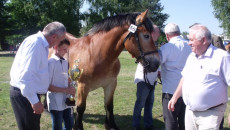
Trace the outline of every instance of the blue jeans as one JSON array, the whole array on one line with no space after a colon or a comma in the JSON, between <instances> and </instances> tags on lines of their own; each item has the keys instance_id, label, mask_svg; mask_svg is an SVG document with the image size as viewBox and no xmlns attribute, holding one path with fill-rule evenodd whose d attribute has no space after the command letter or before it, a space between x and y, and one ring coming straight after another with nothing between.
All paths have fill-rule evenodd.
<instances>
[{"instance_id":1,"label":"blue jeans","mask_svg":"<svg viewBox=\"0 0 230 130\"><path fill-rule=\"evenodd\" d=\"M62 111L52 110L50 111L51 115L52 123L52 130L62 130L62 121L64 121L64 126L63 130L72 130L73 126L73 114L71 114L71 109L73 108L68 108Z\"/></svg>"},{"instance_id":2,"label":"blue jeans","mask_svg":"<svg viewBox=\"0 0 230 130\"><path fill-rule=\"evenodd\" d=\"M138 128L140 128L140 124L141 114L142 109L144 106L144 127L147 128L151 126L153 126L152 110L154 101L154 94L155 86L151 86L151 88L144 82L140 82L138 83L137 84L137 88L136 97L137 97L134 108L133 117L133 127Z\"/></svg>"}]
</instances>

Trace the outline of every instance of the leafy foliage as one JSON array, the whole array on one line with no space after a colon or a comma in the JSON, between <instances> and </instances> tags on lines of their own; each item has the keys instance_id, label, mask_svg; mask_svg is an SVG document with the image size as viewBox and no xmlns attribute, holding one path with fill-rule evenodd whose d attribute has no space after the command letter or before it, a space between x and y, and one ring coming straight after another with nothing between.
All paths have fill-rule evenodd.
<instances>
[{"instance_id":1,"label":"leafy foliage","mask_svg":"<svg viewBox=\"0 0 230 130\"><path fill-rule=\"evenodd\" d=\"M230 12L229 14L230 10L230 1L228 0L212 0L212 5L214 8L214 14L217 19L219 19L219 20L221 24L221 28L222 26L224 30L228 37L230 37Z\"/></svg>"},{"instance_id":2,"label":"leafy foliage","mask_svg":"<svg viewBox=\"0 0 230 130\"><path fill-rule=\"evenodd\" d=\"M0 43L2 43L1 46L2 49L8 49L9 46L8 45L6 42L5 36L9 34L11 30L10 28L11 28L13 24L12 23L10 18L10 14L8 12L9 8L6 6L7 2L7 0L1 0L0 3Z\"/></svg>"},{"instance_id":3,"label":"leafy foliage","mask_svg":"<svg viewBox=\"0 0 230 130\"><path fill-rule=\"evenodd\" d=\"M28 35L32 33L36 33L38 30L42 30L45 25L50 22L55 21L59 21L63 23L67 28L68 32L78 36L81 25L79 16L80 16L79 11L82 2L78 0L44 0L40 1L36 0L11 0L10 4L9 5L12 9L12 14L14 19L17 19L18 23L17 25L19 28L21 33Z\"/></svg>"}]
</instances>

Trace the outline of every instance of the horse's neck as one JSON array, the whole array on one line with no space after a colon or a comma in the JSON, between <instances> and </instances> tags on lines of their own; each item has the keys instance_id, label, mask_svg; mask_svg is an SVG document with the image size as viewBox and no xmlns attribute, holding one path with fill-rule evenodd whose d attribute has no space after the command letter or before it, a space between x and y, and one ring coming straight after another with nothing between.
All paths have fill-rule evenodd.
<instances>
[{"instance_id":1,"label":"horse's neck","mask_svg":"<svg viewBox=\"0 0 230 130\"><path fill-rule=\"evenodd\" d=\"M98 43L101 45L101 49L100 53L102 53L102 55L108 55L111 61L112 60L117 59L120 54L124 48L123 41L123 40L126 35L125 35L127 31L128 30L120 27L117 27L113 29L112 28L109 32L98 34L102 36L96 36L95 39L99 40L97 41L102 43ZM99 44L97 43L96 43L94 44ZM101 38L103 39L100 39Z\"/></svg>"}]
</instances>

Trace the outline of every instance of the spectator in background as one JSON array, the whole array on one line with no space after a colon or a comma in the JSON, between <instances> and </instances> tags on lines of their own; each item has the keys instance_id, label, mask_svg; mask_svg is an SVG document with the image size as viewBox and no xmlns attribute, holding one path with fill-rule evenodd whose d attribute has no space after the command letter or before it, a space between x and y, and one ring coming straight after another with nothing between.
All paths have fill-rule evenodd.
<instances>
[{"instance_id":1,"label":"spectator in background","mask_svg":"<svg viewBox=\"0 0 230 130\"><path fill-rule=\"evenodd\" d=\"M133 115L133 124L134 130L140 130L140 125L141 113L143 107L144 109L144 127L149 130L154 130L152 114L152 110L154 101L154 92L156 83L155 81L157 77L158 73L158 72L145 73L143 67L139 62L136 70L134 83L135 82L137 84L137 88L136 97L137 97L134 108ZM153 25L154 29L152 36L153 40L156 42L160 34L159 28L155 25ZM145 76L146 73L146 78Z\"/></svg>"},{"instance_id":2,"label":"spectator in background","mask_svg":"<svg viewBox=\"0 0 230 130\"><path fill-rule=\"evenodd\" d=\"M212 37L212 44L218 48L225 50L226 50L222 40L220 36L217 36L213 34Z\"/></svg>"},{"instance_id":3,"label":"spectator in background","mask_svg":"<svg viewBox=\"0 0 230 130\"><path fill-rule=\"evenodd\" d=\"M230 43L229 41L225 47L226 51L230 53Z\"/></svg>"},{"instance_id":4,"label":"spectator in background","mask_svg":"<svg viewBox=\"0 0 230 130\"><path fill-rule=\"evenodd\" d=\"M175 108L177 108L173 112L168 110L168 103L172 97L182 76L181 73L182 69L183 69L188 56L191 52L191 48L188 44L188 41L184 39L180 36L180 31L179 26L173 23L170 23L165 26L165 32L168 43L160 47L161 67L162 89L162 95L163 115L164 119L165 127L166 130L184 130L185 128L184 123L185 105L182 99L182 97L179 97L178 101Z\"/></svg>"}]
</instances>

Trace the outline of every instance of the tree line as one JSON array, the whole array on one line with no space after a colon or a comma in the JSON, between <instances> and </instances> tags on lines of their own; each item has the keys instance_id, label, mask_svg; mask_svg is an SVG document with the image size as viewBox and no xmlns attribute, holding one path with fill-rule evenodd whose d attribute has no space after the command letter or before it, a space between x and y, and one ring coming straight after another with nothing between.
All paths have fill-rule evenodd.
<instances>
[{"instance_id":1,"label":"tree line","mask_svg":"<svg viewBox=\"0 0 230 130\"><path fill-rule=\"evenodd\" d=\"M50 22L54 21L58 21L63 23L66 27L68 32L78 37L84 35L93 25L95 23L107 17L116 15L121 13L134 12L141 12L149 8L149 16L152 21L162 29L164 27L164 23L170 15L161 12L165 8L161 5L160 0L1 0L0 3L0 49L5 50L9 49L9 45L14 45L20 43L27 36L37 32L38 30L42 30L45 25ZM212 5L214 8L214 14L217 19L219 19L221 26L224 30L226 34L230 37L230 0L212 0ZM158 40L159 43L166 42L165 36L162 30L162 34ZM82 9L84 3L89 4L89 9L83 12L79 11Z\"/></svg>"},{"instance_id":2,"label":"tree line","mask_svg":"<svg viewBox=\"0 0 230 130\"><path fill-rule=\"evenodd\" d=\"M5 50L9 48L9 45L15 45L21 42L27 36L37 32L38 30L42 30L45 25L50 22L54 21L58 21L63 23L66 27L68 32L78 37L84 35L93 25L95 23L107 17L115 15L122 13L135 12L141 12L149 8L149 16L152 21L160 27L163 27L163 23L167 20L168 14L162 13L163 7L159 1L161 0L96 0L1 0L0 5L0 39L1 49ZM89 9L81 13L80 10L83 6L84 2L89 5Z\"/></svg>"}]
</instances>

